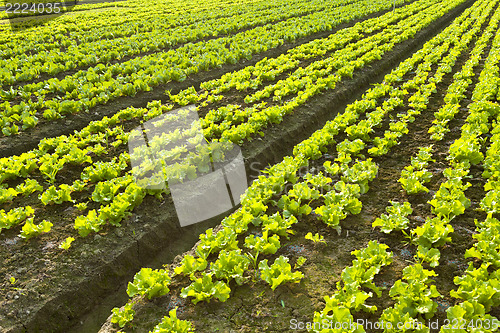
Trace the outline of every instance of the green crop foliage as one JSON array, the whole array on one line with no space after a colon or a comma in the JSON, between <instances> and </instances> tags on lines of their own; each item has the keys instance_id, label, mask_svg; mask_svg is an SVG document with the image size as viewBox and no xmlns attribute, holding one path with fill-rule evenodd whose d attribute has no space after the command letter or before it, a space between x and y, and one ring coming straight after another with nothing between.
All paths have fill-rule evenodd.
<instances>
[{"instance_id":1,"label":"green crop foliage","mask_svg":"<svg viewBox=\"0 0 500 333\"><path fill-rule=\"evenodd\" d=\"M39 224L37 225L33 223L34 218L32 217L27 219L24 225L20 234L20 237L27 239L32 238L41 234L41 233L45 233L50 231L53 225L51 222L44 220Z\"/></svg>"},{"instance_id":2,"label":"green crop foliage","mask_svg":"<svg viewBox=\"0 0 500 333\"><path fill-rule=\"evenodd\" d=\"M129 302L122 308L124 309L114 308L112 310L112 314L111 323L116 324L117 324L122 328L128 323L132 321L134 317L135 313L136 312L132 309L133 303Z\"/></svg>"},{"instance_id":3,"label":"green crop foliage","mask_svg":"<svg viewBox=\"0 0 500 333\"><path fill-rule=\"evenodd\" d=\"M175 274L179 274L190 275L198 271L203 271L207 266L207 262L205 259L201 258L194 258L193 256L189 255L185 255L182 260L181 265L175 268L174 270Z\"/></svg>"},{"instance_id":4,"label":"green crop foliage","mask_svg":"<svg viewBox=\"0 0 500 333\"><path fill-rule=\"evenodd\" d=\"M129 282L127 289L127 294L131 297L138 295L146 295L148 299L149 299L167 294L171 290L167 287L169 287L171 279L167 271L158 269L154 270L150 268L142 268L134 277L133 282Z\"/></svg>"},{"instance_id":5,"label":"green crop foliage","mask_svg":"<svg viewBox=\"0 0 500 333\"><path fill-rule=\"evenodd\" d=\"M307 239L313 241L315 243L326 243L326 242L323 236L317 233L314 235L310 232L305 235L305 239Z\"/></svg>"},{"instance_id":6,"label":"green crop foliage","mask_svg":"<svg viewBox=\"0 0 500 333\"><path fill-rule=\"evenodd\" d=\"M408 225L409 221L407 216L411 214L413 211L409 202L404 202L403 204L398 202L390 201L391 206L386 207L387 214L380 215L382 216L376 219L372 224L373 227L380 227L381 231L385 233L389 233L394 230L398 231L406 229Z\"/></svg>"},{"instance_id":7,"label":"green crop foliage","mask_svg":"<svg viewBox=\"0 0 500 333\"><path fill-rule=\"evenodd\" d=\"M224 250L220 252L217 260L211 264L211 270L215 275L219 279L225 279L229 283L233 278L238 285L242 285L247 279L244 275L248 268L251 262L251 260L239 250L229 252Z\"/></svg>"},{"instance_id":8,"label":"green crop foliage","mask_svg":"<svg viewBox=\"0 0 500 333\"><path fill-rule=\"evenodd\" d=\"M224 303L229 297L231 289L227 285L227 284L221 281L213 281L211 272L210 274L202 273L202 277L199 278L193 277L193 282L187 287L183 288L181 292L181 296L185 298L190 297L195 297L192 301L195 305L196 304L201 301L210 301L213 297Z\"/></svg>"},{"instance_id":9,"label":"green crop foliage","mask_svg":"<svg viewBox=\"0 0 500 333\"><path fill-rule=\"evenodd\" d=\"M185 320L181 320L177 318L177 307L169 311L169 316L164 316L161 322L151 331L148 333L169 333L173 332L178 333L184 333L193 332L192 323Z\"/></svg>"},{"instance_id":10,"label":"green crop foliage","mask_svg":"<svg viewBox=\"0 0 500 333\"><path fill-rule=\"evenodd\" d=\"M288 263L289 259L283 256L278 257L271 266L268 266L268 260L266 259L259 263L259 269L261 273L261 279L265 281L270 285L272 290L274 290L280 285L284 283L289 282L298 283L304 277L303 273L298 271L294 272L291 271L291 265Z\"/></svg>"},{"instance_id":11,"label":"green crop foliage","mask_svg":"<svg viewBox=\"0 0 500 333\"><path fill-rule=\"evenodd\" d=\"M59 246L59 248L66 250L68 250L71 246L72 242L76 239L72 237L67 237Z\"/></svg>"}]
</instances>

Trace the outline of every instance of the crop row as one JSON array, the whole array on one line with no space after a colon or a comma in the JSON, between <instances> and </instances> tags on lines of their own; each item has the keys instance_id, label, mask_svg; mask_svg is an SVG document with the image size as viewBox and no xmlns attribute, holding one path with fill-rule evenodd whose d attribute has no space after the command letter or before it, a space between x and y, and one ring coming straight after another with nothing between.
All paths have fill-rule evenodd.
<instances>
[{"instance_id":1,"label":"crop row","mask_svg":"<svg viewBox=\"0 0 500 333\"><path fill-rule=\"evenodd\" d=\"M463 275L454 279L454 283L458 286L457 290L451 292L451 296L463 301L447 310L449 322L458 323L459 329L446 331L459 332L471 332L476 331L487 332L497 330L500 324L498 319L488 314L492 307L499 306L500 292L500 264L499 257L500 249L498 220L494 217L498 209L495 197L499 196L498 187L498 146L497 142L498 130L498 118L500 111L500 105L496 104L498 88L490 83L499 79L500 59L500 39L497 34L493 41L491 49L479 78L479 82L473 91L472 102L468 107L469 113L466 124L461 127L463 142L471 143L462 150L450 148L450 153L454 159L465 160L475 164L482 164L484 168L483 176L487 181L484 187L486 193L480 204L481 210L488 214L484 221L475 220L476 228L476 234L472 236L477 242L465 254L465 258L477 258L480 262L476 265L471 262ZM482 154L483 146L487 141L490 145L486 147L486 154Z\"/></svg>"}]
</instances>

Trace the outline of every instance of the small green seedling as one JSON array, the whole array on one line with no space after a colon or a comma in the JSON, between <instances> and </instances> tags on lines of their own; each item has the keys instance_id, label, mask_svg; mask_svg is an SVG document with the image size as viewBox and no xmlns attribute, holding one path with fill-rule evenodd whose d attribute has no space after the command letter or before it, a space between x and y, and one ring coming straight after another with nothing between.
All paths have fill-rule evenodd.
<instances>
[{"instance_id":1,"label":"small green seedling","mask_svg":"<svg viewBox=\"0 0 500 333\"><path fill-rule=\"evenodd\" d=\"M87 204L86 202L82 202L75 205L75 207L80 211L84 211L86 210L88 205Z\"/></svg>"},{"instance_id":2,"label":"small green seedling","mask_svg":"<svg viewBox=\"0 0 500 333\"><path fill-rule=\"evenodd\" d=\"M306 233L305 239L311 240L315 243L326 243L323 236L317 233L313 236L311 232L310 231L307 235Z\"/></svg>"},{"instance_id":3,"label":"small green seedling","mask_svg":"<svg viewBox=\"0 0 500 333\"><path fill-rule=\"evenodd\" d=\"M295 263L294 268L294 269L298 269L298 268L302 267L307 260L305 257L301 256L297 259L296 265Z\"/></svg>"},{"instance_id":4,"label":"small green seedling","mask_svg":"<svg viewBox=\"0 0 500 333\"><path fill-rule=\"evenodd\" d=\"M60 249L68 250L70 248L71 244L75 239L76 238L70 237L66 238L59 246Z\"/></svg>"}]
</instances>

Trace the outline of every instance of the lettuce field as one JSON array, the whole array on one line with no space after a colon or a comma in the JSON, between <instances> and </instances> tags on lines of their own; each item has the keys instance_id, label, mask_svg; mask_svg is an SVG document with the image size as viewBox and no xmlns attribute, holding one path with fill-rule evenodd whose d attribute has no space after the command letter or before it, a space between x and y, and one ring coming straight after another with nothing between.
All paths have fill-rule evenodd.
<instances>
[{"instance_id":1,"label":"lettuce field","mask_svg":"<svg viewBox=\"0 0 500 333\"><path fill-rule=\"evenodd\" d=\"M9 1L0 2L0 304L0 332L150 333L171 332L385 332L487 333L500 331L500 15L500 0L183 0L83 1L69 7L44 0L14 12Z\"/></svg>"}]
</instances>

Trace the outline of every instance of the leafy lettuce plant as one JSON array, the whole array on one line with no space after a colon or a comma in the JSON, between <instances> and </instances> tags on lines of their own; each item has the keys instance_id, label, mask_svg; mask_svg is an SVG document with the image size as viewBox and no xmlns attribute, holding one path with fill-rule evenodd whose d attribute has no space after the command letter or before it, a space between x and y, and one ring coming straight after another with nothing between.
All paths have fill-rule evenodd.
<instances>
[{"instance_id":1,"label":"leafy lettuce plant","mask_svg":"<svg viewBox=\"0 0 500 333\"><path fill-rule=\"evenodd\" d=\"M4 210L0 210L0 233L2 229L9 229L17 225L26 220L26 219L34 214L34 209L29 206L25 207L20 207L12 209L6 213Z\"/></svg>"},{"instance_id":2,"label":"leafy lettuce plant","mask_svg":"<svg viewBox=\"0 0 500 333\"><path fill-rule=\"evenodd\" d=\"M297 259L295 266L294 264L294 269L298 269L304 265L307 260L305 257L301 256Z\"/></svg>"},{"instance_id":3,"label":"leafy lettuce plant","mask_svg":"<svg viewBox=\"0 0 500 333\"><path fill-rule=\"evenodd\" d=\"M200 244L197 246L196 253L199 257L206 260L211 253L217 249L217 243L218 245L216 233L215 235L213 232L213 228L210 228L205 231L205 233L200 234Z\"/></svg>"},{"instance_id":4,"label":"leafy lettuce plant","mask_svg":"<svg viewBox=\"0 0 500 333\"><path fill-rule=\"evenodd\" d=\"M427 248L421 245L419 245L416 254L416 258L417 260L421 260L422 264L424 262L428 262L430 267L437 267L439 264L440 255L440 251L438 249L434 248Z\"/></svg>"},{"instance_id":5,"label":"leafy lettuce plant","mask_svg":"<svg viewBox=\"0 0 500 333\"><path fill-rule=\"evenodd\" d=\"M341 281L337 282L336 291L332 296L325 296L324 299L326 304L321 314L315 312L315 321L318 316L323 317L329 317L340 311L350 315L350 310L359 311L361 310L371 312L376 311L376 305L369 306L364 302L373 295L371 292L366 292L363 288L369 288L379 295L382 293L379 289L373 282L374 276L379 273L382 266L388 265L392 262L393 252L387 252L388 246L384 244L381 244L376 241L370 241L364 249L351 252L356 258L351 266L345 268L341 275Z\"/></svg>"},{"instance_id":6,"label":"leafy lettuce plant","mask_svg":"<svg viewBox=\"0 0 500 333\"><path fill-rule=\"evenodd\" d=\"M259 269L261 273L261 279L265 281L271 285L271 289L274 290L281 284L287 282L291 282L298 283L304 275L298 271L292 273L291 266L288 262L289 258L281 256L275 260L275 262L269 267L267 258L259 263Z\"/></svg>"},{"instance_id":7,"label":"leafy lettuce plant","mask_svg":"<svg viewBox=\"0 0 500 333\"><path fill-rule=\"evenodd\" d=\"M111 201L120 189L122 185L107 181L105 182L100 182L96 185L94 190L92 194L92 199L94 202L107 203Z\"/></svg>"},{"instance_id":8,"label":"leafy lettuce plant","mask_svg":"<svg viewBox=\"0 0 500 333\"><path fill-rule=\"evenodd\" d=\"M300 203L313 200L318 199L320 195L319 191L313 188L311 188L304 182L300 182L302 183L298 183L294 184L293 188L288 192L288 196L291 198L295 198Z\"/></svg>"},{"instance_id":9,"label":"leafy lettuce plant","mask_svg":"<svg viewBox=\"0 0 500 333\"><path fill-rule=\"evenodd\" d=\"M161 322L153 328L154 329L148 333L169 333L173 332L178 333L186 333L193 332L192 323L185 320L181 320L177 318L177 307L169 311L169 316L164 316Z\"/></svg>"},{"instance_id":10,"label":"leafy lettuce plant","mask_svg":"<svg viewBox=\"0 0 500 333\"><path fill-rule=\"evenodd\" d=\"M227 284L221 281L213 281L212 279L213 273L202 273L202 277L198 278L192 276L193 282L189 286L182 289L181 293L181 297L185 298L190 297L195 297L192 301L195 305L196 304L201 301L209 301L213 298L217 298L219 301L224 302L229 298L231 289L229 288Z\"/></svg>"},{"instance_id":11,"label":"leafy lettuce plant","mask_svg":"<svg viewBox=\"0 0 500 333\"><path fill-rule=\"evenodd\" d=\"M456 216L464 213L465 209L469 208L471 203L469 199L465 196L464 191L472 185L470 183L462 184L461 180L454 178L452 178L441 184L440 188L435 194L433 199L428 202L433 208L433 213L439 216L443 216L447 219L451 219Z\"/></svg>"},{"instance_id":12,"label":"leafy lettuce plant","mask_svg":"<svg viewBox=\"0 0 500 333\"><path fill-rule=\"evenodd\" d=\"M425 326L424 322L416 318L411 317L410 313L401 305L398 302L394 307L385 309L382 314L381 319L382 320L387 323L391 323L391 325L384 331L387 333L428 333L430 332L429 328Z\"/></svg>"},{"instance_id":13,"label":"leafy lettuce plant","mask_svg":"<svg viewBox=\"0 0 500 333\"><path fill-rule=\"evenodd\" d=\"M480 224L477 220L475 222L478 227L480 232L472 237L478 241L473 246L465 252L465 258L477 258L484 262L490 263L496 267L500 267L500 247L498 246L500 243L500 221L493 217L487 216L486 220Z\"/></svg>"},{"instance_id":14,"label":"leafy lettuce plant","mask_svg":"<svg viewBox=\"0 0 500 333\"><path fill-rule=\"evenodd\" d=\"M21 238L28 239L37 236L42 233L45 233L50 231L53 225L52 223L45 220L43 220L40 224L36 225L33 222L34 218L32 217L26 220L25 224L22 228L20 235Z\"/></svg>"},{"instance_id":15,"label":"leafy lettuce plant","mask_svg":"<svg viewBox=\"0 0 500 333\"><path fill-rule=\"evenodd\" d=\"M360 193L363 194L367 192L369 188L368 182L373 180L376 176L378 172L378 167L376 163L372 162L371 158L364 161L357 161L352 167L345 170L341 178L344 182L349 183L354 183L360 185Z\"/></svg>"},{"instance_id":16,"label":"leafy lettuce plant","mask_svg":"<svg viewBox=\"0 0 500 333\"><path fill-rule=\"evenodd\" d=\"M313 209L307 204L301 205L300 200L291 199L291 197L287 195L283 195L280 199L278 203L278 207L283 210L283 215L286 217L296 216L300 217L304 215L308 215Z\"/></svg>"},{"instance_id":17,"label":"leafy lettuce plant","mask_svg":"<svg viewBox=\"0 0 500 333\"><path fill-rule=\"evenodd\" d=\"M73 190L72 186L65 184L61 184L58 189L54 186L52 186L40 195L39 198L44 205L56 204L60 204L67 201L74 202L71 197L71 194Z\"/></svg>"},{"instance_id":18,"label":"leafy lettuce plant","mask_svg":"<svg viewBox=\"0 0 500 333\"><path fill-rule=\"evenodd\" d=\"M224 228L215 234L213 233L213 229L209 228L205 233L200 235L200 243L196 249L196 253L200 258L207 259L210 254L224 249L229 250L238 248L238 242L237 238L238 234L234 230L230 228Z\"/></svg>"},{"instance_id":19,"label":"leafy lettuce plant","mask_svg":"<svg viewBox=\"0 0 500 333\"><path fill-rule=\"evenodd\" d=\"M355 155L359 154L365 147L365 143L360 139L356 139L352 141L345 139L344 141L338 144L337 144L336 148L338 153L346 153L350 154Z\"/></svg>"},{"instance_id":20,"label":"leafy lettuce plant","mask_svg":"<svg viewBox=\"0 0 500 333\"><path fill-rule=\"evenodd\" d=\"M88 208L88 203L86 202L81 202L79 203L74 205L74 207L78 209L78 210L83 212L84 211Z\"/></svg>"},{"instance_id":21,"label":"leafy lettuce plant","mask_svg":"<svg viewBox=\"0 0 500 333\"><path fill-rule=\"evenodd\" d=\"M203 271L207 266L207 262L205 259L201 258L194 258L193 256L189 255L185 255L182 260L181 265L175 268L174 270L175 274L191 275L198 271Z\"/></svg>"},{"instance_id":22,"label":"leafy lettuce plant","mask_svg":"<svg viewBox=\"0 0 500 333\"><path fill-rule=\"evenodd\" d=\"M314 235L310 232L305 235L305 239L307 239L313 241L315 243L326 243L326 242L323 236L317 233Z\"/></svg>"},{"instance_id":23,"label":"leafy lettuce plant","mask_svg":"<svg viewBox=\"0 0 500 333\"><path fill-rule=\"evenodd\" d=\"M422 320L424 316L427 319L431 318L435 313L437 309L437 303L432 299L438 297L442 297L434 284L430 284L434 281L429 278L436 275L435 272L424 269L420 263L406 267L403 271L403 278L406 282L400 280L396 281L390 291L389 295L397 301L393 308L387 308L383 313L381 319L385 321L393 323L393 327L397 327L398 321L402 323L409 322L413 322L415 327L422 329L417 332L426 332L425 327L421 321L419 326L415 319Z\"/></svg>"},{"instance_id":24,"label":"leafy lettuce plant","mask_svg":"<svg viewBox=\"0 0 500 333\"><path fill-rule=\"evenodd\" d=\"M376 219L372 224L373 227L381 227L381 231L385 233L389 233L394 230L398 231L406 229L408 225L409 221L407 216L411 214L413 211L409 202L405 202L402 204L398 202L390 201L391 206L386 207L386 211L390 214L385 214L381 215L381 217Z\"/></svg>"},{"instance_id":25,"label":"leafy lettuce plant","mask_svg":"<svg viewBox=\"0 0 500 333\"><path fill-rule=\"evenodd\" d=\"M485 158L481 151L481 146L477 137L473 135L468 136L459 138L450 146L449 150L450 158L460 161L468 160L471 164L478 164Z\"/></svg>"},{"instance_id":26,"label":"leafy lettuce plant","mask_svg":"<svg viewBox=\"0 0 500 333\"><path fill-rule=\"evenodd\" d=\"M374 132L372 125L368 120L364 119L355 124L350 126L346 128L346 132L350 138L356 139L357 138L367 142L370 140L370 134Z\"/></svg>"},{"instance_id":27,"label":"leafy lettuce plant","mask_svg":"<svg viewBox=\"0 0 500 333\"><path fill-rule=\"evenodd\" d=\"M217 260L211 264L211 270L215 275L219 279L225 279L229 283L231 279L234 279L238 285L242 285L247 279L243 276L245 271L247 270L250 263L250 259L246 255L242 254L240 249L234 251L228 251L224 250L220 252Z\"/></svg>"},{"instance_id":28,"label":"leafy lettuce plant","mask_svg":"<svg viewBox=\"0 0 500 333\"><path fill-rule=\"evenodd\" d=\"M148 268L142 268L139 272L135 274L133 282L129 282L127 289L127 294L131 297L138 295L146 295L148 299L155 297L162 296L166 294L170 291L169 287L171 279L168 273L168 271Z\"/></svg>"},{"instance_id":29,"label":"leafy lettuce plant","mask_svg":"<svg viewBox=\"0 0 500 333\"><path fill-rule=\"evenodd\" d=\"M106 222L100 219L95 209L94 210L90 210L86 216L79 216L75 219L74 228L78 230L80 236L85 237L92 232L99 232L101 228Z\"/></svg>"},{"instance_id":30,"label":"leafy lettuce plant","mask_svg":"<svg viewBox=\"0 0 500 333\"><path fill-rule=\"evenodd\" d=\"M325 205L319 207L315 209L315 213L319 215L321 220L336 230L340 234L341 229L339 223L343 219L347 217L347 213L357 214L361 211L362 205L361 201L358 198L360 194L360 186L357 184L347 184L342 181L340 181L335 184L335 190L333 190L324 195Z\"/></svg>"},{"instance_id":31,"label":"leafy lettuce plant","mask_svg":"<svg viewBox=\"0 0 500 333\"><path fill-rule=\"evenodd\" d=\"M335 163L333 165L331 161L325 161L323 165L323 168L324 166L326 172L333 176L339 173L340 171L341 170L339 165Z\"/></svg>"},{"instance_id":32,"label":"leafy lettuce plant","mask_svg":"<svg viewBox=\"0 0 500 333\"><path fill-rule=\"evenodd\" d=\"M494 191L488 191L482 200L481 199L480 205L481 209L489 215L495 214L499 212L500 211L498 203L500 198L500 191L496 190L492 190ZM485 186L488 185L487 183Z\"/></svg>"},{"instance_id":33,"label":"leafy lettuce plant","mask_svg":"<svg viewBox=\"0 0 500 333\"><path fill-rule=\"evenodd\" d=\"M40 158L39 162L41 163L39 167L39 172L43 175L48 179L49 183L53 184L55 182L55 178L57 174L63 167L65 163L65 160L60 158L56 153L52 155L45 155Z\"/></svg>"},{"instance_id":34,"label":"leafy lettuce plant","mask_svg":"<svg viewBox=\"0 0 500 333\"><path fill-rule=\"evenodd\" d=\"M250 223L259 223L260 219L256 218L250 213L246 207L242 207L242 208L223 220L221 223L223 226L233 231L238 235L243 233L247 231Z\"/></svg>"},{"instance_id":35,"label":"leafy lettuce plant","mask_svg":"<svg viewBox=\"0 0 500 333\"><path fill-rule=\"evenodd\" d=\"M464 276L458 276L454 278L454 283L459 286L457 290L450 291L450 296L467 301L481 303L484 307L486 312L490 312L491 308L500 305L500 270L495 270L490 274L488 270L490 263L484 263L478 268L474 268L473 263L470 263L468 268L466 271Z\"/></svg>"},{"instance_id":36,"label":"leafy lettuce plant","mask_svg":"<svg viewBox=\"0 0 500 333\"><path fill-rule=\"evenodd\" d=\"M42 191L43 187L34 179L28 179L23 183L19 184L16 188L16 192L17 191L25 196L29 195L36 191Z\"/></svg>"},{"instance_id":37,"label":"leafy lettuce plant","mask_svg":"<svg viewBox=\"0 0 500 333\"><path fill-rule=\"evenodd\" d=\"M19 193L16 189L12 188L1 188L0 186L0 204L2 204L8 202L12 202L12 201Z\"/></svg>"},{"instance_id":38,"label":"leafy lettuce plant","mask_svg":"<svg viewBox=\"0 0 500 333\"><path fill-rule=\"evenodd\" d=\"M431 145L427 147L423 147L419 148L419 151L416 157L412 157L411 160L411 165L418 169L422 169L426 167L427 167L428 163L431 162L435 161L432 157L432 152L433 146Z\"/></svg>"},{"instance_id":39,"label":"leafy lettuce plant","mask_svg":"<svg viewBox=\"0 0 500 333\"><path fill-rule=\"evenodd\" d=\"M1 168L0 179L0 183L2 183L6 180L15 178L20 177L25 178L33 171L38 168L37 160L37 156L34 152L30 152L21 155L20 157L15 157L7 159L0 159Z\"/></svg>"},{"instance_id":40,"label":"leafy lettuce plant","mask_svg":"<svg viewBox=\"0 0 500 333\"><path fill-rule=\"evenodd\" d=\"M89 150L87 149L81 149L76 147L72 149L65 155L64 159L68 162L66 163L68 163L76 165L81 165L85 163L92 163L92 158L88 154Z\"/></svg>"},{"instance_id":41,"label":"leafy lettuce plant","mask_svg":"<svg viewBox=\"0 0 500 333\"><path fill-rule=\"evenodd\" d=\"M275 234L269 238L268 231L264 231L261 237L257 237L252 234L245 238L245 246L252 251L248 255L252 260L254 267L257 267L257 261L259 254L274 254L279 249L281 245L279 240L279 236Z\"/></svg>"},{"instance_id":42,"label":"leafy lettuce plant","mask_svg":"<svg viewBox=\"0 0 500 333\"><path fill-rule=\"evenodd\" d=\"M71 243L76 239L72 237L67 237L59 246L59 248L66 250L67 250L71 247Z\"/></svg>"},{"instance_id":43,"label":"leafy lettuce plant","mask_svg":"<svg viewBox=\"0 0 500 333\"><path fill-rule=\"evenodd\" d=\"M319 174L314 175L310 173L307 173L304 177L305 180L309 183L315 188L319 190L320 189L327 190L327 191L331 190L332 181L333 180L329 177L324 176L322 172L317 173Z\"/></svg>"},{"instance_id":44,"label":"leafy lettuce plant","mask_svg":"<svg viewBox=\"0 0 500 333\"><path fill-rule=\"evenodd\" d=\"M425 248L439 247L444 245L446 243L451 241L451 237L449 236L454 230L452 226L446 218L437 216L431 219L428 218L423 225L416 228L411 231L412 235L415 236L414 241L417 245L421 245Z\"/></svg>"},{"instance_id":45,"label":"leafy lettuce plant","mask_svg":"<svg viewBox=\"0 0 500 333\"><path fill-rule=\"evenodd\" d=\"M278 235L283 236L288 238L288 234L293 234L293 230L290 229L292 225L298 222L297 218L292 215L287 218L283 218L278 212L270 216L264 215L260 218L262 222L263 230L265 231L269 231L269 233L273 233Z\"/></svg>"},{"instance_id":46,"label":"leafy lettuce plant","mask_svg":"<svg viewBox=\"0 0 500 333\"><path fill-rule=\"evenodd\" d=\"M117 308L113 308L112 311L111 323L116 324L118 324L122 329L129 321L130 323L133 319L135 314L135 310L132 309L133 303L129 301L123 308L124 309Z\"/></svg>"},{"instance_id":47,"label":"leafy lettuce plant","mask_svg":"<svg viewBox=\"0 0 500 333\"><path fill-rule=\"evenodd\" d=\"M357 259L353 261L352 266L346 267L341 274L342 280L345 286L353 284L359 284L359 286L363 286L372 290L380 297L381 293L380 289L372 282L375 275L379 273L382 266L388 265L392 262L393 252L387 252L388 246L384 244L380 244L375 241L370 241L367 246L367 247L362 250L356 250L351 252L351 254L355 255Z\"/></svg>"},{"instance_id":48,"label":"leafy lettuce plant","mask_svg":"<svg viewBox=\"0 0 500 333\"><path fill-rule=\"evenodd\" d=\"M309 187L307 180L306 182L301 182L294 184L292 189L288 193L287 195L283 195L278 202L278 207L284 211L283 215L286 217L308 215L313 210L309 205L312 201L317 199L320 197L320 193L317 189ZM308 202L304 204L304 202Z\"/></svg>"},{"instance_id":49,"label":"leafy lettuce plant","mask_svg":"<svg viewBox=\"0 0 500 333\"><path fill-rule=\"evenodd\" d=\"M103 180L110 180L116 178L121 170L125 169L127 165L122 163L117 163L115 157L112 161L108 162L96 162L89 166L84 169L81 175L81 180L88 181L94 183Z\"/></svg>"},{"instance_id":50,"label":"leafy lettuce plant","mask_svg":"<svg viewBox=\"0 0 500 333\"><path fill-rule=\"evenodd\" d=\"M422 192L427 192L430 190L422 184L430 181L432 177L432 173L427 170L415 170L413 166L408 166L401 172L401 176L397 182L400 182L404 190L409 194L416 194Z\"/></svg>"},{"instance_id":51,"label":"leafy lettuce plant","mask_svg":"<svg viewBox=\"0 0 500 333\"><path fill-rule=\"evenodd\" d=\"M146 194L145 190L140 187L134 183L130 183L127 187L125 191L116 196L110 204L101 208L99 214L99 219L104 222L108 222L115 226L120 226L120 222L126 217L130 215L130 211L132 210L141 203Z\"/></svg>"},{"instance_id":52,"label":"leafy lettuce plant","mask_svg":"<svg viewBox=\"0 0 500 333\"><path fill-rule=\"evenodd\" d=\"M447 309L447 318L450 324L443 327L443 330L452 333L463 333L467 332L480 333L485 333L496 332L500 326L500 321L496 318L486 313L485 307L480 303L475 300L468 301L465 301ZM462 329L461 326L455 325L455 328L452 323L466 323L467 329Z\"/></svg>"},{"instance_id":53,"label":"leafy lettuce plant","mask_svg":"<svg viewBox=\"0 0 500 333\"><path fill-rule=\"evenodd\" d=\"M340 281L337 285L337 290L333 296L324 296L325 304L324 312L328 312L333 311L337 308L344 307L357 312L359 311L372 312L372 313L376 311L377 307L373 305L371 306L365 304L365 301L373 296L373 293L362 290L362 286L358 280L352 279L354 280L346 280L343 286L341 286ZM347 267L345 272L352 271L354 267ZM356 268L359 272L360 267L356 264Z\"/></svg>"}]
</instances>

